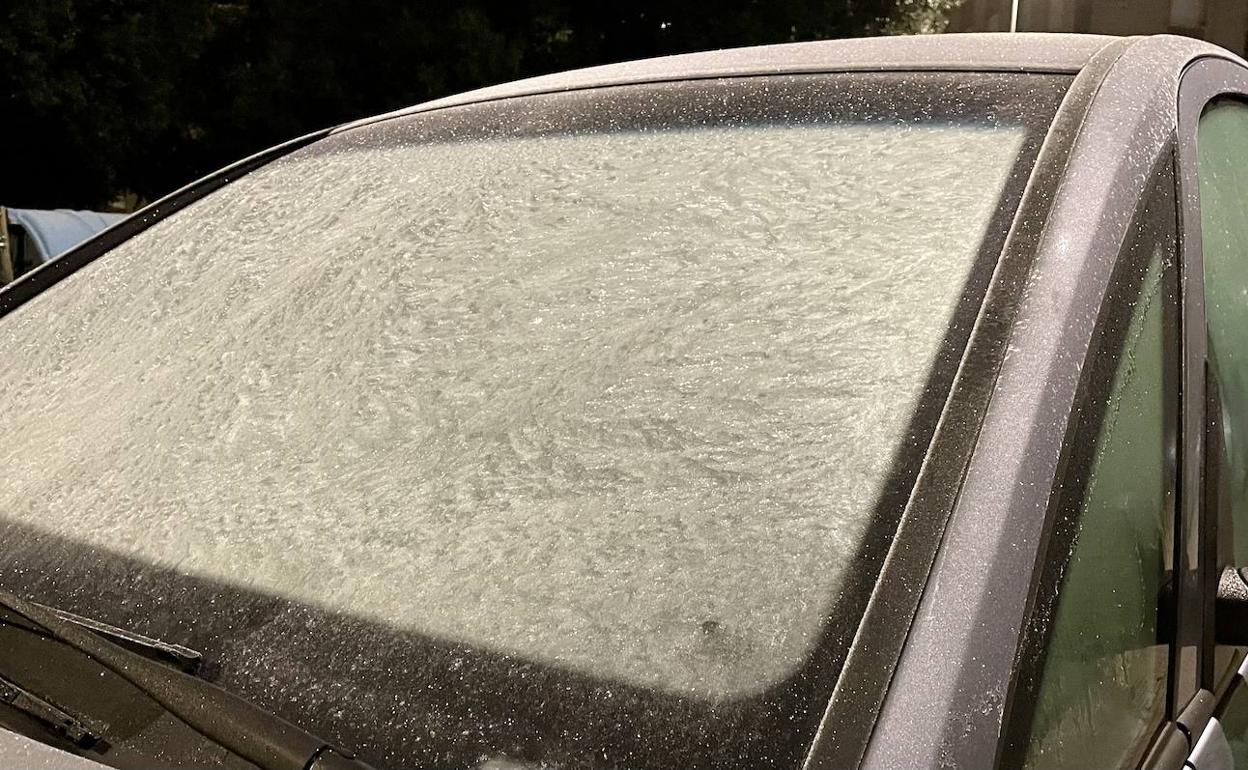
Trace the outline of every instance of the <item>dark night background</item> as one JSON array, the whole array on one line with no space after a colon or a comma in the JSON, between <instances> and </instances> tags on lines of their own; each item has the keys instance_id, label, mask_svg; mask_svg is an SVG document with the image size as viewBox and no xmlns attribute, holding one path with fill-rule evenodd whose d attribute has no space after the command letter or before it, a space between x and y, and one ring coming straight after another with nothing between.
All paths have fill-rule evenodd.
<instances>
[{"instance_id":1,"label":"dark night background","mask_svg":"<svg viewBox=\"0 0 1248 770\"><path fill-rule=\"evenodd\" d=\"M746 45L934 29L957 0L625 0L616 3L575 0L15 0L3 0L0 13L0 68L5 84L0 115L5 160L0 173L0 204L21 207L102 208L114 201L131 209L240 157L317 128L480 86L563 69L679 52Z\"/></svg>"}]
</instances>

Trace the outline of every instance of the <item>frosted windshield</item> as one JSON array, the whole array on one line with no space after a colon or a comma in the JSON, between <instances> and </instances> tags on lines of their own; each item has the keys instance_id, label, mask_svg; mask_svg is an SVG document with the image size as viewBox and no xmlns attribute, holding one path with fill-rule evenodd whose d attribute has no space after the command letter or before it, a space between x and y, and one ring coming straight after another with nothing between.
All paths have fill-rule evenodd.
<instances>
[{"instance_id":1,"label":"frosted windshield","mask_svg":"<svg viewBox=\"0 0 1248 770\"><path fill-rule=\"evenodd\" d=\"M23 440L0 442L0 511L5 519L134 559L428 635L641 686L720 701L755 693L794 672L809 654L861 540L1022 141L1023 128L861 123L616 132L305 151L264 167L140 234L0 323L0 435Z\"/></svg>"}]
</instances>

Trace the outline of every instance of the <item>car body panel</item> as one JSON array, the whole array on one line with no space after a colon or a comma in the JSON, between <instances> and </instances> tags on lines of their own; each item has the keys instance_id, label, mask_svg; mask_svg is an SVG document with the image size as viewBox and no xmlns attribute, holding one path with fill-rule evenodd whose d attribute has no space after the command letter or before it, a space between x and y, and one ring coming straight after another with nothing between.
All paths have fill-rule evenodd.
<instances>
[{"instance_id":1,"label":"car body panel","mask_svg":"<svg viewBox=\"0 0 1248 770\"><path fill-rule=\"evenodd\" d=\"M1014 328L1028 332L1016 336L999 376L975 454L946 535L947 547L941 549L864 767L991 766L996 759L1018 638L1025 618L1070 417L1084 361L1117 255L1126 239L1132 215L1153 169L1174 138L1179 78L1189 63L1203 56L1236 58L1220 49L1183 38L1160 36L1132 43L1107 72L1085 116L1042 236Z\"/></svg>"}]
</instances>

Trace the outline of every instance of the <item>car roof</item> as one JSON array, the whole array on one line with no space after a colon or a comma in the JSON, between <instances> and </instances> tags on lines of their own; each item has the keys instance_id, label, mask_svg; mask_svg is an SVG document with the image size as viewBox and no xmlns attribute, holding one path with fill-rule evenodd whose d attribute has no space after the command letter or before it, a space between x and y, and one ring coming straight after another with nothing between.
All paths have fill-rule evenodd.
<instances>
[{"instance_id":1,"label":"car roof","mask_svg":"<svg viewBox=\"0 0 1248 770\"><path fill-rule=\"evenodd\" d=\"M759 75L828 72L903 71L921 70L1076 73L1098 52L1119 38L1112 36L1056 33L970 33L954 34L858 38L758 46L674 55L593 67L535 77L470 91L342 125L338 131L394 117L479 102L545 93L654 82Z\"/></svg>"}]
</instances>

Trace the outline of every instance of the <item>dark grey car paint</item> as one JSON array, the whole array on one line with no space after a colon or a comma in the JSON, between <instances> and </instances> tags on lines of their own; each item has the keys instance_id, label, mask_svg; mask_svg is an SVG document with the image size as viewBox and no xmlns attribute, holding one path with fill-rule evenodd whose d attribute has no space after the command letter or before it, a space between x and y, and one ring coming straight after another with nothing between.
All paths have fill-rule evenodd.
<instances>
[{"instance_id":1,"label":"dark grey car paint","mask_svg":"<svg viewBox=\"0 0 1248 770\"><path fill-rule=\"evenodd\" d=\"M1009 355L1005 357L959 497L862 764L867 767L990 767L996 758L1015 655L1070 412L1083 361L1114 262L1151 168L1172 143L1177 120L1179 79L1186 66L1204 56L1239 62L1219 48L1180 38L1161 37L1116 44L1124 49L1104 74L1090 67L1081 87L1095 93L1068 156L1059 152L1060 169L1036 167L1035 175L1060 175L1019 308ZM413 112L536 93L632 83L794 72L901 70L978 70L1079 72L1115 39L1060 35L985 35L817 43L690 55L599 68L496 87L411 108ZM76 249L57 271L42 269L0 295L0 316L133 233L280 152L267 152L194 184L140 212L130 225ZM16 739L0 732L0 753L17 747ZM1007 252L1022 228L1017 221ZM324 133L290 143L297 146ZM1020 217L1035 209L1024 204Z\"/></svg>"},{"instance_id":2,"label":"dark grey car paint","mask_svg":"<svg viewBox=\"0 0 1248 770\"><path fill-rule=\"evenodd\" d=\"M996 760L1017 645L1035 575L1034 570L1081 371L1114 262L1125 239L1132 214L1161 153L1169 151L1176 125L1179 77L1188 63L1202 56L1231 56L1211 46L1182 38L1161 36L1134 41L1106 74L1085 117L1036 254L1035 265L1017 317L1010 355L1003 366L969 471L923 599L863 766L873 768L930 767L991 767Z\"/></svg>"}]
</instances>

